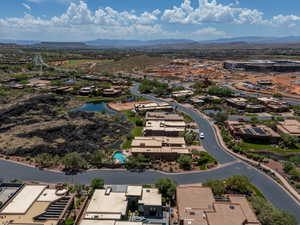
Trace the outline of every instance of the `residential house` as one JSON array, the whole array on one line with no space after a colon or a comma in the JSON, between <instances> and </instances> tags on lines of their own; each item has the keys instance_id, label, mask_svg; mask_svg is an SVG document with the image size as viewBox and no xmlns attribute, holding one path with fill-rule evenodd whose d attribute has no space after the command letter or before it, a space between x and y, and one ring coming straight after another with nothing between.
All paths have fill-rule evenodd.
<instances>
[{"instance_id":1,"label":"residential house","mask_svg":"<svg viewBox=\"0 0 300 225\"><path fill-rule=\"evenodd\" d=\"M73 195L67 195L67 190L60 190L49 188L45 185L24 185L21 189L17 191L11 199L4 204L0 211L0 224L13 225L19 224L34 225L56 225L60 224L64 221L66 214L67 210L73 202Z\"/></svg>"},{"instance_id":2,"label":"residential house","mask_svg":"<svg viewBox=\"0 0 300 225\"><path fill-rule=\"evenodd\" d=\"M252 125L245 122L237 121L230 121L230 120L226 122L227 127L233 136L247 140L261 141L273 143L277 143L280 139L280 135L276 132L274 131L270 128L264 125Z\"/></svg>"},{"instance_id":3,"label":"residential house","mask_svg":"<svg viewBox=\"0 0 300 225\"><path fill-rule=\"evenodd\" d=\"M182 91L178 91L172 92L172 97L176 98L181 97L186 97L191 96L195 93L193 91L189 90L180 90Z\"/></svg>"},{"instance_id":4,"label":"residential house","mask_svg":"<svg viewBox=\"0 0 300 225\"><path fill-rule=\"evenodd\" d=\"M275 98L271 97L261 97L257 99L264 105L265 105L267 110L273 112L285 112L289 111L289 105L284 102L281 101Z\"/></svg>"},{"instance_id":5,"label":"residential house","mask_svg":"<svg viewBox=\"0 0 300 225\"><path fill-rule=\"evenodd\" d=\"M186 148L186 144L184 138L182 137L135 137L133 141L132 142L131 154L135 156L141 154L149 158L156 160L171 160L169 161L176 160L181 154L189 155L192 153Z\"/></svg>"},{"instance_id":6,"label":"residential house","mask_svg":"<svg viewBox=\"0 0 300 225\"><path fill-rule=\"evenodd\" d=\"M162 197L158 190L159 189L145 188L141 187L143 186L123 185L106 185L104 189L96 189L91 199L88 203L87 207L84 211L79 225L99 225L97 224L106 225L142 225L142 222L128 221L128 211L135 209L139 211L140 215L150 221L154 219L158 220L163 219Z\"/></svg>"},{"instance_id":7,"label":"residential house","mask_svg":"<svg viewBox=\"0 0 300 225\"><path fill-rule=\"evenodd\" d=\"M163 136L176 137L180 136L183 132L185 132L186 127L186 123L183 121L165 121L153 120L149 120L148 122L147 120L143 130L144 136Z\"/></svg>"},{"instance_id":8,"label":"residential house","mask_svg":"<svg viewBox=\"0 0 300 225\"><path fill-rule=\"evenodd\" d=\"M102 92L103 97L114 97L118 96L123 92L119 89L112 88L108 89L103 89Z\"/></svg>"},{"instance_id":9,"label":"residential house","mask_svg":"<svg viewBox=\"0 0 300 225\"><path fill-rule=\"evenodd\" d=\"M280 133L286 134L294 136L296 136L300 137L300 122L296 120L286 120L282 122L280 122L277 126L277 131Z\"/></svg>"},{"instance_id":10,"label":"residential house","mask_svg":"<svg viewBox=\"0 0 300 225\"><path fill-rule=\"evenodd\" d=\"M166 103L159 103L154 102L150 103L144 103L136 104L135 103L134 108L136 112L142 112L140 113L151 111L169 111L167 112L173 111L173 107L170 104Z\"/></svg>"},{"instance_id":11,"label":"residential house","mask_svg":"<svg viewBox=\"0 0 300 225\"><path fill-rule=\"evenodd\" d=\"M253 210L245 196L237 195L228 195L221 201L216 200L210 188L202 187L199 185L186 185L184 186L178 186L176 190L177 211L178 221L179 225L261 225L257 218Z\"/></svg>"}]
</instances>

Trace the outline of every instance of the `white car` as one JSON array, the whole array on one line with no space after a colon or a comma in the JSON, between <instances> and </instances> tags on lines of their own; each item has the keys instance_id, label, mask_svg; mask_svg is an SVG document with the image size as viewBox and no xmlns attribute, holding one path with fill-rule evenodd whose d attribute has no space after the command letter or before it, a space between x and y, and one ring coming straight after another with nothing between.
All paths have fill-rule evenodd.
<instances>
[{"instance_id":1,"label":"white car","mask_svg":"<svg viewBox=\"0 0 300 225\"><path fill-rule=\"evenodd\" d=\"M200 138L203 139L205 138L203 137L205 137L203 132L200 133Z\"/></svg>"}]
</instances>

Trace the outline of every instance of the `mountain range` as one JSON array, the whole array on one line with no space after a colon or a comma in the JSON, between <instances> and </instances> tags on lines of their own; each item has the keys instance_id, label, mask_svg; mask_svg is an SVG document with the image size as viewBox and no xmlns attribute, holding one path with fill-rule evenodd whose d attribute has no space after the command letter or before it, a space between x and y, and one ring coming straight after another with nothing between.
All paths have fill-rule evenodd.
<instances>
[{"instance_id":1,"label":"mountain range","mask_svg":"<svg viewBox=\"0 0 300 225\"><path fill-rule=\"evenodd\" d=\"M197 41L186 39L163 39L143 41L141 40L129 40L107 39L100 39L83 42L46 42L35 40L20 40L0 39L0 43L13 43L19 45L27 45L39 47L55 47L53 46L62 47L66 46L70 48L73 47L105 47L118 48L141 47L157 46L162 45L162 46L173 45L177 45L186 44L192 45L219 44L234 43L255 44L259 44L294 43L300 43L300 36L274 37L267 37L251 36L246 37L241 37L220 39L203 41Z\"/></svg>"}]
</instances>

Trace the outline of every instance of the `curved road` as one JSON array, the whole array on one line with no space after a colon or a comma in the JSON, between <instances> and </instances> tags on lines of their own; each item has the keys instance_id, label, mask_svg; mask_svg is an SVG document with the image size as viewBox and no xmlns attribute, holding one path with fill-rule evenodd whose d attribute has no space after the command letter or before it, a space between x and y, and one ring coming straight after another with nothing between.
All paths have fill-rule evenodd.
<instances>
[{"instance_id":1,"label":"curved road","mask_svg":"<svg viewBox=\"0 0 300 225\"><path fill-rule=\"evenodd\" d=\"M170 177L180 184L197 183L205 181L209 179L222 179L230 176L239 174L247 176L251 181L255 185L262 191L269 201L270 201L277 207L285 210L296 216L298 222L300 225L300 205L283 189L273 180L259 171L249 166L245 163L237 160L223 149L218 143L215 137L214 132L208 121L204 119L197 113L190 109L172 103L179 110L183 111L191 116L199 126L201 131L202 131L206 134L206 138L203 140L203 144L206 150L216 158L221 164L225 164L224 167L209 171L184 174L166 174L154 171L148 171L140 173L131 172L124 170L101 170L89 171L74 175L65 175L64 173L45 171L30 167L2 160L0 160L0 177L7 180L16 179L31 181L48 182L53 183L64 182L68 182L86 184L96 177L103 177L106 183L117 184L146 184L153 183L158 179L164 177ZM160 101L157 99L150 96L142 96L151 100ZM131 91L135 94L139 94L137 91L137 86Z\"/></svg>"}]
</instances>

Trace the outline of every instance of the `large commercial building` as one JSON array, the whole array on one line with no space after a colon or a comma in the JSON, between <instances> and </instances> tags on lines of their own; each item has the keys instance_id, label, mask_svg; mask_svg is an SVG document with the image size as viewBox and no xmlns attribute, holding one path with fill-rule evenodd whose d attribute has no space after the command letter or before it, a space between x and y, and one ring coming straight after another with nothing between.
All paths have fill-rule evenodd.
<instances>
[{"instance_id":1,"label":"large commercial building","mask_svg":"<svg viewBox=\"0 0 300 225\"><path fill-rule=\"evenodd\" d=\"M284 60L272 60L274 61L266 60L252 60L250 61L243 61L245 62L237 61L228 61L224 62L224 68L232 70L237 69L242 69L246 71L263 72L299 72L300 70L300 61Z\"/></svg>"},{"instance_id":2,"label":"large commercial building","mask_svg":"<svg viewBox=\"0 0 300 225\"><path fill-rule=\"evenodd\" d=\"M222 201L217 201L214 197L212 192L210 188L206 188L196 185L189 186L179 186L176 191L177 207L178 223L181 225L261 225L247 200L244 196L236 195L229 195Z\"/></svg>"}]
</instances>

